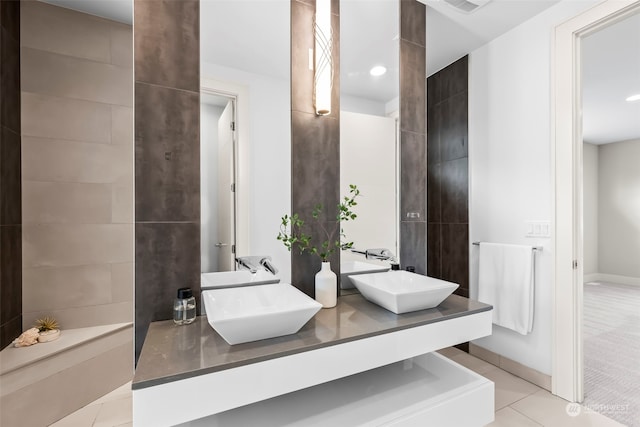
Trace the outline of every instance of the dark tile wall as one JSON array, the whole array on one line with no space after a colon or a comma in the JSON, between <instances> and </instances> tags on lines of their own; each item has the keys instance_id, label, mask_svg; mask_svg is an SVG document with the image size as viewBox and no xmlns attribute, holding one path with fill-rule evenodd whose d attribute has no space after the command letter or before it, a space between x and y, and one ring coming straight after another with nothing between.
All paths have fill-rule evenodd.
<instances>
[{"instance_id":1,"label":"dark tile wall","mask_svg":"<svg viewBox=\"0 0 640 427\"><path fill-rule=\"evenodd\" d=\"M425 50L426 24L425 5L415 0L400 0L400 178L401 182L400 191L400 259L403 267L414 266L417 273L425 274L427 268L426 247L426 220L427 176L426 159L425 90L426 83Z\"/></svg>"},{"instance_id":2,"label":"dark tile wall","mask_svg":"<svg viewBox=\"0 0 640 427\"><path fill-rule=\"evenodd\" d=\"M460 285L456 293L468 297L469 291L468 172L468 57L465 56L427 79L427 185L428 203L427 222L427 275L454 282Z\"/></svg>"},{"instance_id":3,"label":"dark tile wall","mask_svg":"<svg viewBox=\"0 0 640 427\"><path fill-rule=\"evenodd\" d=\"M22 332L22 268L21 179L21 121L20 80L20 1L4 0L0 4L0 349L5 347Z\"/></svg>"},{"instance_id":4,"label":"dark tile wall","mask_svg":"<svg viewBox=\"0 0 640 427\"><path fill-rule=\"evenodd\" d=\"M291 0L291 105L292 111L291 122L292 166L291 211L300 215L310 227L308 232L316 242L324 240L321 228L311 217L311 211L316 204L321 203L325 208L326 213L324 226L330 228L336 224L329 221L336 217L336 208L340 197L339 178L340 174L339 119L340 104L339 23L339 0L332 0L333 53L334 75L332 98L332 111L330 115L319 117L315 115L313 103L313 71L308 68L309 57L307 52L314 47L313 25L315 6L315 0ZM315 297L314 279L315 273L320 270L320 261L318 257L307 253L301 254L294 250L291 255L292 265L292 284L310 296ZM340 255L337 251L330 259L332 269L339 277Z\"/></svg>"},{"instance_id":5,"label":"dark tile wall","mask_svg":"<svg viewBox=\"0 0 640 427\"><path fill-rule=\"evenodd\" d=\"M192 288L198 302L200 291L200 150L199 0L134 0L135 124L135 345L137 361L150 322L171 319L172 305L178 288L187 286Z\"/></svg>"}]
</instances>

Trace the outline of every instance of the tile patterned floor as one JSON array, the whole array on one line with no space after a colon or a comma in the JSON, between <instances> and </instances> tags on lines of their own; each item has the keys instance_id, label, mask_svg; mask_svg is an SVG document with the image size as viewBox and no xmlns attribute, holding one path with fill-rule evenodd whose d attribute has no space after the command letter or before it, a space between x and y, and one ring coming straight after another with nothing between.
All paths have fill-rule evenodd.
<instances>
[{"instance_id":1,"label":"tile patterned floor","mask_svg":"<svg viewBox=\"0 0 640 427\"><path fill-rule=\"evenodd\" d=\"M500 369L482 360L454 348L449 348L441 351L443 355L491 380L495 383L495 421L488 426L493 427L618 427L623 425L600 414L586 410L578 406L570 406L574 410L569 416L567 402L532 384ZM132 399L129 382L119 388L52 425L52 427L132 427Z\"/></svg>"}]
</instances>

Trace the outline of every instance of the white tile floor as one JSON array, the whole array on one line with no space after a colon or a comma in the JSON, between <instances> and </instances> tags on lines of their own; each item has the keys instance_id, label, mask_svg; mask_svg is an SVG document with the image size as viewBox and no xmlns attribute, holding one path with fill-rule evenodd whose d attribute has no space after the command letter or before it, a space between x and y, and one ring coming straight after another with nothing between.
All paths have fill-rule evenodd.
<instances>
[{"instance_id":1,"label":"white tile floor","mask_svg":"<svg viewBox=\"0 0 640 427\"><path fill-rule=\"evenodd\" d=\"M454 348L450 348L441 351L445 356L495 382L495 421L488 426L495 427L535 427L539 426L552 427L613 427L622 425L600 414L580 408L571 415L567 412L567 402L532 384L471 355ZM119 388L53 424L52 427L125 427L132 426L132 407L131 382Z\"/></svg>"}]
</instances>

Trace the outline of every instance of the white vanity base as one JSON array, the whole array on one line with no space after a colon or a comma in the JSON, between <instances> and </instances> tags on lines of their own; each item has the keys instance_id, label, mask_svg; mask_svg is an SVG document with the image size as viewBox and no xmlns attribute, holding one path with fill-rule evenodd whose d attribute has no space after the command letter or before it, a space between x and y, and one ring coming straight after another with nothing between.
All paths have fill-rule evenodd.
<instances>
[{"instance_id":1,"label":"white vanity base","mask_svg":"<svg viewBox=\"0 0 640 427\"><path fill-rule=\"evenodd\" d=\"M223 370L200 374L193 377L133 390L133 420L136 427L150 427L173 426L280 396L319 385L432 352L442 348L490 335L492 327L492 311L484 311L436 322L395 331L279 357ZM467 412L477 421L473 425L485 425L483 416L474 414L462 405L456 411L446 407L438 409L434 399L432 411L443 411L451 416L463 416L455 412ZM491 396L481 400L471 396L469 400L493 417L492 384L484 387ZM442 391L445 401L448 396L462 398L473 390L464 387L449 389L445 387ZM436 371L432 372L434 380L447 377L446 372ZM455 364L448 362L444 365L456 376ZM345 423L332 425L336 427L350 425ZM432 395L428 400L438 398ZM465 425L459 422L452 425Z\"/></svg>"},{"instance_id":2,"label":"white vanity base","mask_svg":"<svg viewBox=\"0 0 640 427\"><path fill-rule=\"evenodd\" d=\"M296 392L186 423L181 427L239 427L258 426L262 427L381 426L432 426L447 427L482 426L494 421L494 383L436 353L430 353Z\"/></svg>"}]
</instances>

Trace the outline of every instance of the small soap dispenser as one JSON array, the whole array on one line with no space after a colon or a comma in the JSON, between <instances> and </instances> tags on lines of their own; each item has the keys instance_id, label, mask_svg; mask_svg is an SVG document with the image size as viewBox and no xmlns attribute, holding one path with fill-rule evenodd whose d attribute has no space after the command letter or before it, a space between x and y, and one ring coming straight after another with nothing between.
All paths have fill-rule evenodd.
<instances>
[{"instance_id":1,"label":"small soap dispenser","mask_svg":"<svg viewBox=\"0 0 640 427\"><path fill-rule=\"evenodd\" d=\"M196 301L190 288L180 288L177 292L177 297L174 302L173 315L174 324L183 325L192 323L196 317Z\"/></svg>"}]
</instances>

